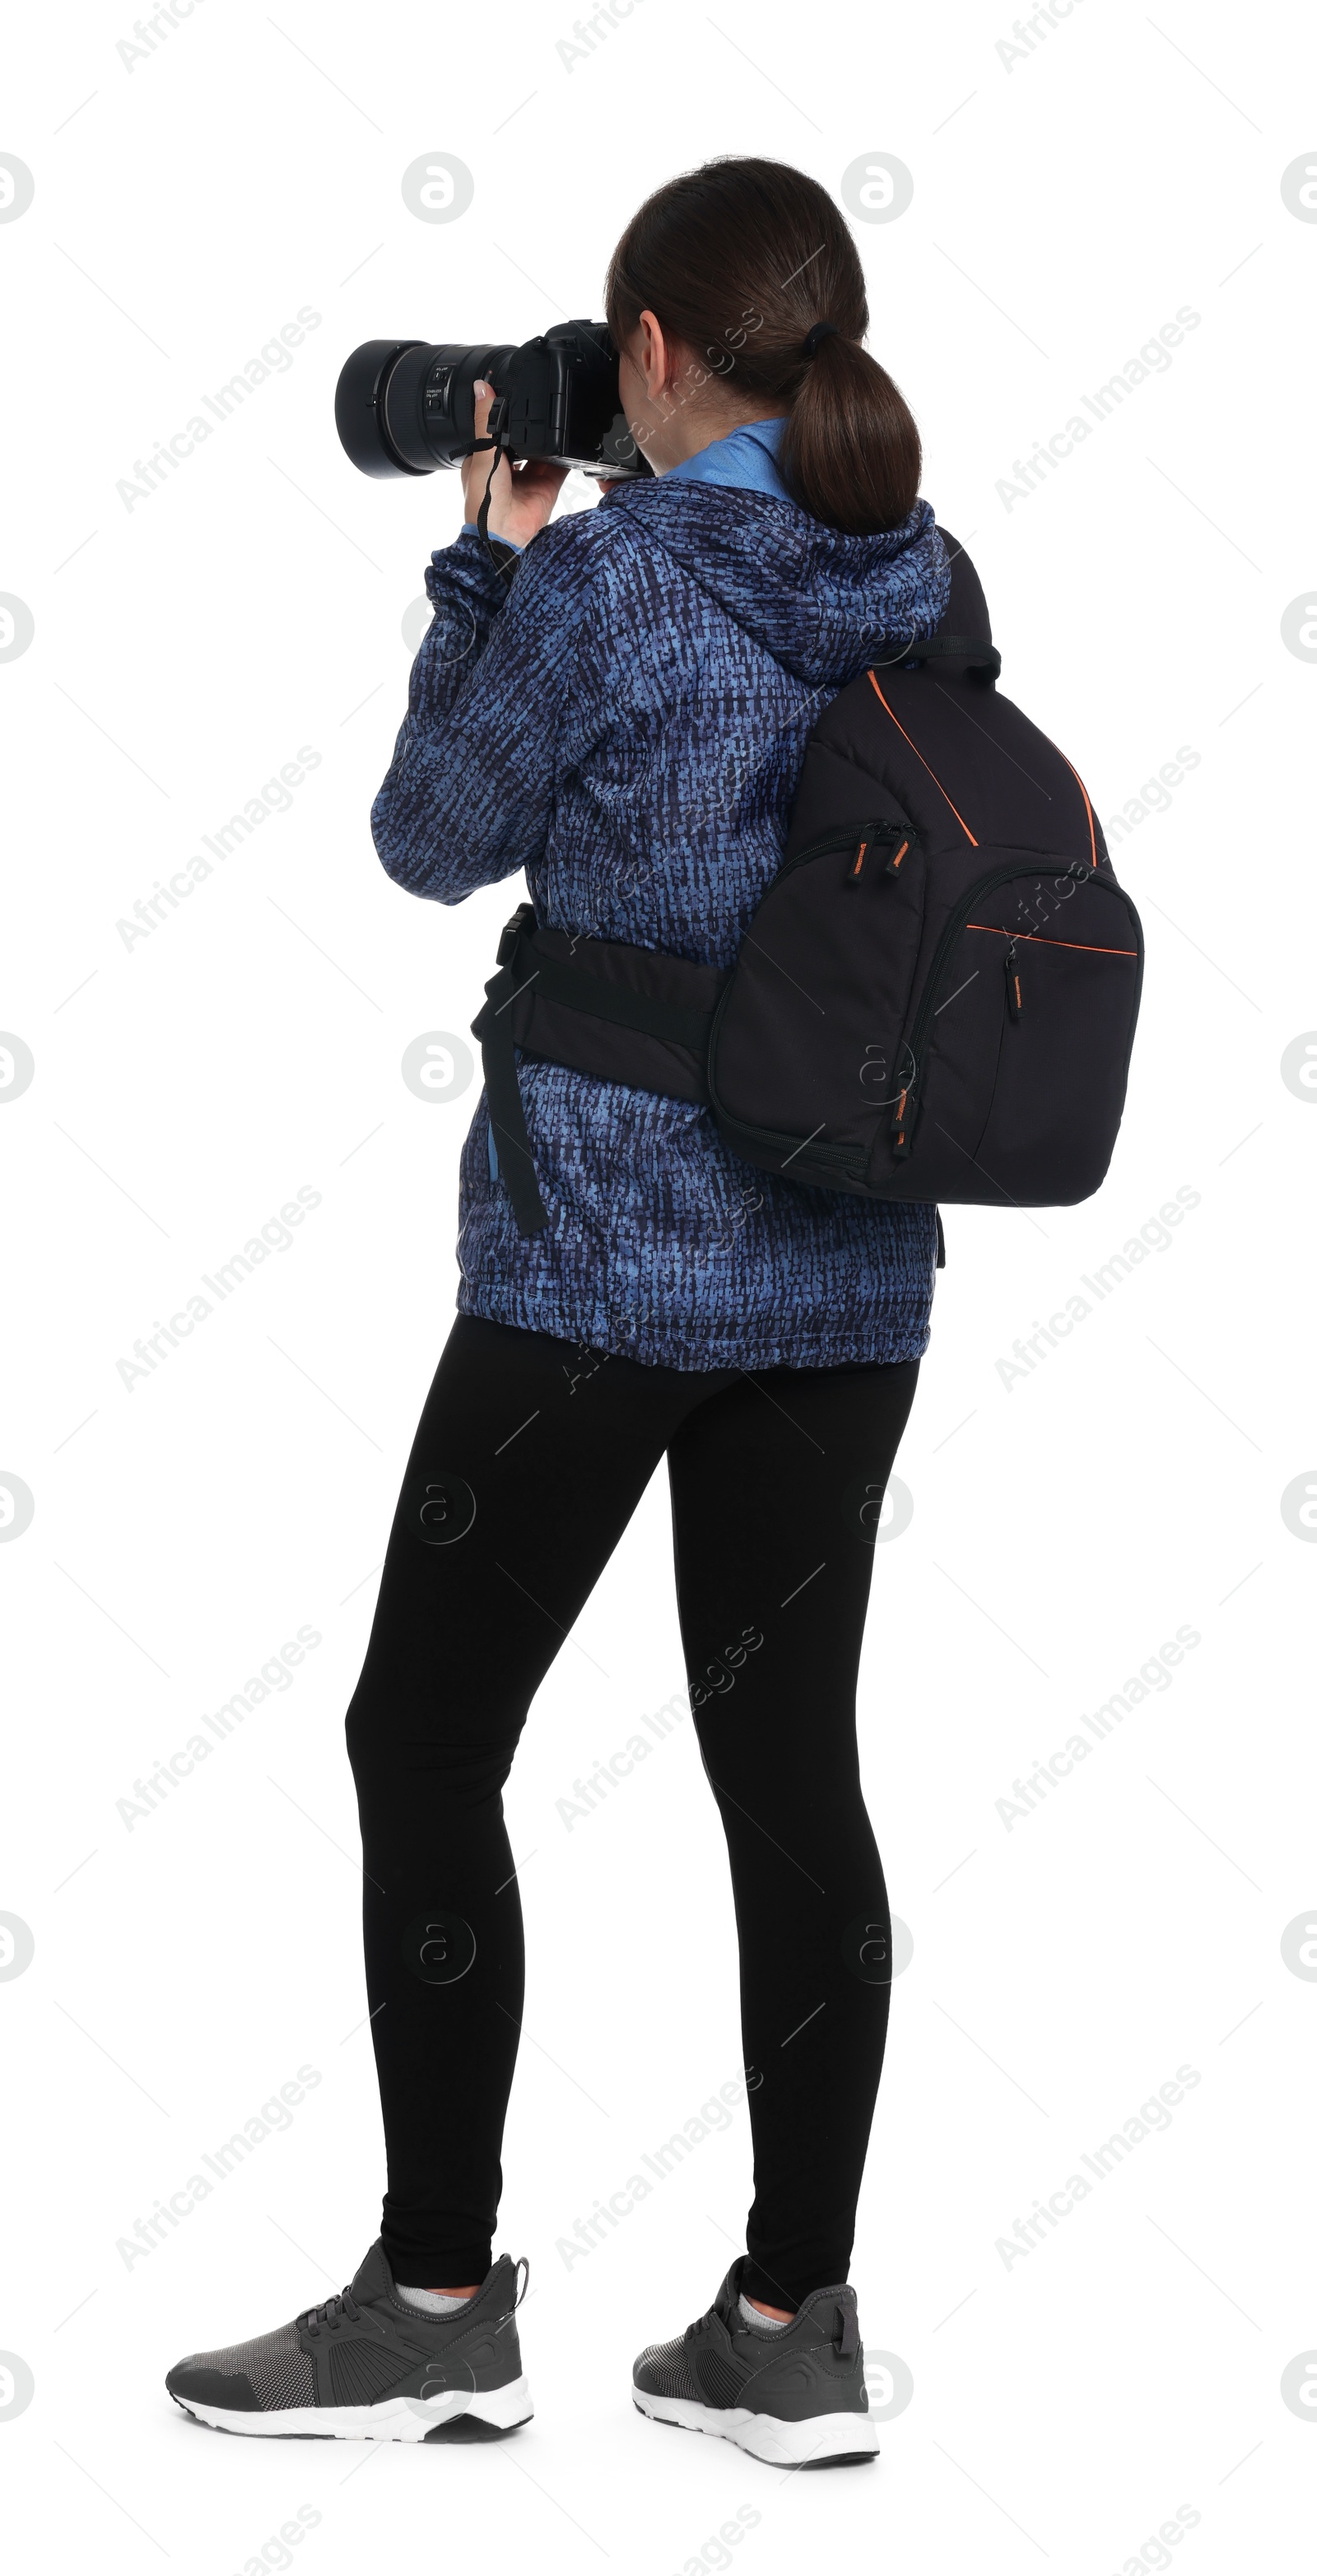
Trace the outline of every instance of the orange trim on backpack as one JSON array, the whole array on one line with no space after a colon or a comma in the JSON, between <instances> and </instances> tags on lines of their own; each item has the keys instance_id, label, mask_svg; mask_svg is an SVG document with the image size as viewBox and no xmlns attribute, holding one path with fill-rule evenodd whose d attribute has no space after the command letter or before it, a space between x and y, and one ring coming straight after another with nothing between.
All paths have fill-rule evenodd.
<instances>
[{"instance_id":1,"label":"orange trim on backpack","mask_svg":"<svg viewBox=\"0 0 1317 2576\"><path fill-rule=\"evenodd\" d=\"M1093 812L1086 788L1078 773L1067 759L1066 765L1070 767L1080 787L1084 802L1089 829L1093 868L1098 865L1096 849ZM1133 953L1131 952L1112 952L1116 953Z\"/></svg>"},{"instance_id":2,"label":"orange trim on backpack","mask_svg":"<svg viewBox=\"0 0 1317 2576\"><path fill-rule=\"evenodd\" d=\"M895 715L884 695L871 668L867 675L884 709L903 736L934 782L960 824L972 846L979 847L978 842L931 768Z\"/></svg>"},{"instance_id":3,"label":"orange trim on backpack","mask_svg":"<svg viewBox=\"0 0 1317 2576\"><path fill-rule=\"evenodd\" d=\"M1090 953L1137 957L1138 952L1121 948L1110 948L1092 943L1075 943L1045 938L1041 935L1007 931L999 925L991 925L968 922L963 926L967 929L984 931L1033 944L1057 945Z\"/></svg>"}]
</instances>

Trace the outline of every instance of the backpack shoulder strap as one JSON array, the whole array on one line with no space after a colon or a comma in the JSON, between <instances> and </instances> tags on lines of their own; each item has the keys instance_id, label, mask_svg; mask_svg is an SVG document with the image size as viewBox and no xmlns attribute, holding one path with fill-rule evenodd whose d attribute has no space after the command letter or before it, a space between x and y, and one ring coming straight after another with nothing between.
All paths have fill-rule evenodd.
<instances>
[{"instance_id":1,"label":"backpack shoulder strap","mask_svg":"<svg viewBox=\"0 0 1317 2576\"><path fill-rule=\"evenodd\" d=\"M992 682L1000 675L1001 657L991 640L991 625L985 596L974 565L962 545L946 529L939 527L949 562L951 581L949 603L935 635L918 641L899 659L906 665L937 661L960 664L985 673Z\"/></svg>"},{"instance_id":2,"label":"backpack shoulder strap","mask_svg":"<svg viewBox=\"0 0 1317 2576\"><path fill-rule=\"evenodd\" d=\"M962 636L945 634L940 630L934 637L916 641L900 658L902 667L941 659L961 661L966 667L985 670L993 681L1001 674L1001 657L999 651L989 643Z\"/></svg>"}]
</instances>

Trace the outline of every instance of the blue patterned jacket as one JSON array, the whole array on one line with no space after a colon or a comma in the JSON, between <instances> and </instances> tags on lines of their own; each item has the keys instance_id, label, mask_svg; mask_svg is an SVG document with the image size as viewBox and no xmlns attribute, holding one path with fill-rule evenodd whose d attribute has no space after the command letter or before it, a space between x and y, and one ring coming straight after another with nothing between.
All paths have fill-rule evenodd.
<instances>
[{"instance_id":1,"label":"blue patterned jacket","mask_svg":"<svg viewBox=\"0 0 1317 2576\"><path fill-rule=\"evenodd\" d=\"M840 687L905 637L933 631L949 596L945 550L926 501L892 534L857 538L828 529L786 498L670 475L618 487L597 505L546 527L505 582L470 532L433 557L425 582L435 614L412 667L408 711L371 822L385 869L407 891L447 903L523 870L541 922L563 931L627 941L728 967L780 860L809 730ZM817 1190L754 1171L724 1146L706 1109L521 1058L519 1079L548 1229L523 1239L490 1148L483 1096L462 1157L459 1310L683 1371L908 1360L926 1347L935 1262L934 1209Z\"/></svg>"}]
</instances>

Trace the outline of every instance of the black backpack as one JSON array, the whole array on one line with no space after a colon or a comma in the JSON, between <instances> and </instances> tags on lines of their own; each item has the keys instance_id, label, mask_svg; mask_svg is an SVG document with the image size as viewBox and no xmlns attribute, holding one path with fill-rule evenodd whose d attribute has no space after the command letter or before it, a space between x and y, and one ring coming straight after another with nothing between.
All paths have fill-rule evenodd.
<instances>
[{"instance_id":1,"label":"black backpack","mask_svg":"<svg viewBox=\"0 0 1317 2576\"><path fill-rule=\"evenodd\" d=\"M949 537L950 605L934 637L865 672L833 700L810 736L784 855L729 973L659 951L542 929L526 903L506 926L474 1034L481 1038L490 1118L520 1231L533 1234L546 1224L521 1111L514 1051L707 1106L736 1155L795 1183L879 1198L1008 1206L1072 1205L1100 1187L1119 1129L1142 980L1143 938L1136 910L1115 879L1086 791L1069 761L995 686L1000 667L977 574Z\"/></svg>"}]
</instances>

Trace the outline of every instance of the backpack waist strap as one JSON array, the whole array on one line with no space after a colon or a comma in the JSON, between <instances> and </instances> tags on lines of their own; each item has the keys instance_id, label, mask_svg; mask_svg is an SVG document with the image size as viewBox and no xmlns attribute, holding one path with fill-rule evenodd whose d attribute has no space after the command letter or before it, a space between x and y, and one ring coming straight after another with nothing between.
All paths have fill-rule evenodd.
<instances>
[{"instance_id":1,"label":"backpack waist strap","mask_svg":"<svg viewBox=\"0 0 1317 2576\"><path fill-rule=\"evenodd\" d=\"M609 1081L704 1105L708 1104L707 1057L715 1010L727 976L716 967L624 943L570 935L536 926L533 905L523 903L505 927L498 949L498 971L486 986L486 1002L471 1029L481 1042L489 1114L519 1230L527 1236L543 1229L548 1219L538 1190L517 1080L514 1050Z\"/></svg>"}]
</instances>

